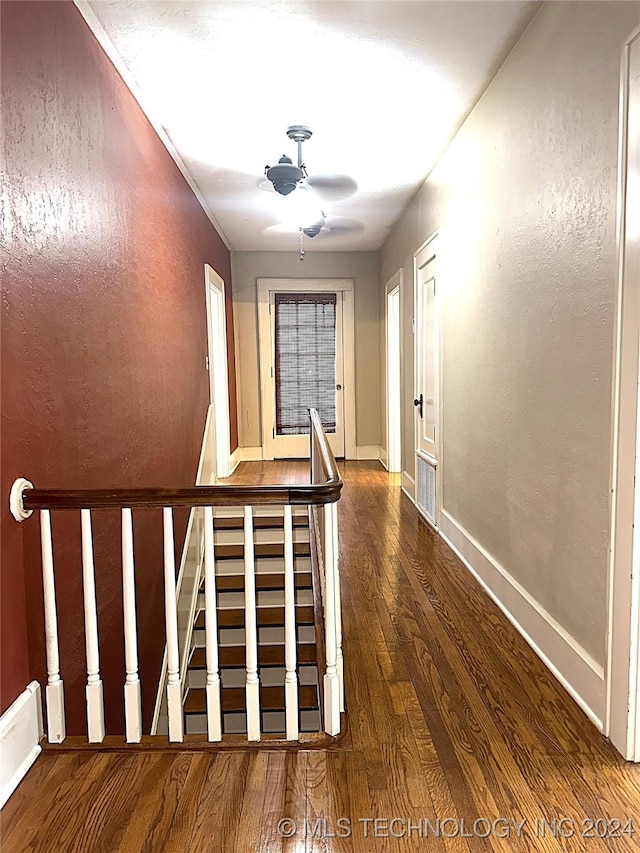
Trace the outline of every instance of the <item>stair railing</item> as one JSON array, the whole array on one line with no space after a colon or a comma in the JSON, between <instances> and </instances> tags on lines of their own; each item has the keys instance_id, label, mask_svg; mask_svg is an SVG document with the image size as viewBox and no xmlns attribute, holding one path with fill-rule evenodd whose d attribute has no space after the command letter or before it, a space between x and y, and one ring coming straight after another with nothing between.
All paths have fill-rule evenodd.
<instances>
[{"instance_id":1,"label":"stair railing","mask_svg":"<svg viewBox=\"0 0 640 853\"><path fill-rule=\"evenodd\" d=\"M344 710L344 688L341 619L337 503L328 502L310 507L318 533L318 559L324 615L324 641L326 665L323 681L323 716L325 731L334 736L340 732L341 714ZM317 485L342 483L334 456L330 448L317 411L313 408L310 412L311 427L311 483Z\"/></svg>"},{"instance_id":2,"label":"stair railing","mask_svg":"<svg viewBox=\"0 0 640 853\"><path fill-rule=\"evenodd\" d=\"M337 505L343 484L316 411L311 409L311 482L307 485L219 485L172 489L150 488L84 490L38 489L25 478L14 481L9 502L15 519L22 522L38 510L40 517L47 675L46 698L47 741L62 744L66 736L63 680L61 676L53 551L52 512L79 510L81 519L81 550L87 673L86 694L88 742L101 743L105 736L103 685L100 673L98 622L91 513L104 509L119 509L121 513L122 575L126 680L124 686L125 736L127 743L140 743L142 736L141 686L138 663L137 620L135 590L134 529L133 509L156 508L163 510L165 627L168 668L167 686L168 734L170 742L183 742L184 731L177 615L173 509L203 507L205 533L204 542L207 722L209 742L221 741L223 727L220 694L219 654L216 617L215 548L213 533L213 507L244 507L244 527L247 739L260 741L261 731L253 525L254 506L284 506L285 542L285 639L287 740L298 739L293 527L291 506L307 506L317 513L322 533L322 574L326 659L324 677L324 732L335 737L341 730L340 712L344 709L338 560Z\"/></svg>"}]
</instances>

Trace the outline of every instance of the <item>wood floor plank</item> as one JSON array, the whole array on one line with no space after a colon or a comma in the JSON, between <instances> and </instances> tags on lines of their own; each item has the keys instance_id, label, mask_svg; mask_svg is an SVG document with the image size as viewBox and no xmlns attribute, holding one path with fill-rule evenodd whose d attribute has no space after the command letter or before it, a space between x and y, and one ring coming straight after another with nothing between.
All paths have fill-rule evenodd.
<instances>
[{"instance_id":1,"label":"wood floor plank","mask_svg":"<svg viewBox=\"0 0 640 853\"><path fill-rule=\"evenodd\" d=\"M445 543L425 524L399 487L399 478L371 462L339 463L345 484L339 507L343 642L348 713L344 738L326 749L277 751L263 747L211 753L205 744L188 752L44 753L0 815L3 853L77 851L189 853L247 853L251 851L347 853L435 851L450 853L640 852L640 767L625 763L571 699ZM307 482L307 463L242 463L229 482ZM633 819L635 833L600 839L596 833ZM229 658L244 666L243 650L229 649ZM263 663L282 664L282 651ZM388 828L392 818L401 837L393 837ZM581 837L592 821L593 838ZM337 834L340 819L349 832Z\"/></svg>"},{"instance_id":2,"label":"wood floor plank","mask_svg":"<svg viewBox=\"0 0 640 853\"><path fill-rule=\"evenodd\" d=\"M200 800L188 846L183 853L209 853L213 850L219 850L228 853L234 850L238 832L238 825L247 783L247 778L252 762L252 755L245 753L209 753L207 757L206 773L201 789Z\"/></svg>"},{"instance_id":3,"label":"wood floor plank","mask_svg":"<svg viewBox=\"0 0 640 853\"><path fill-rule=\"evenodd\" d=\"M279 817L279 833L283 838L282 847L283 853L301 853L305 846L304 833L308 805L307 788L307 776L308 752L303 751L289 753L286 757L285 764L284 796L281 813Z\"/></svg>"}]
</instances>

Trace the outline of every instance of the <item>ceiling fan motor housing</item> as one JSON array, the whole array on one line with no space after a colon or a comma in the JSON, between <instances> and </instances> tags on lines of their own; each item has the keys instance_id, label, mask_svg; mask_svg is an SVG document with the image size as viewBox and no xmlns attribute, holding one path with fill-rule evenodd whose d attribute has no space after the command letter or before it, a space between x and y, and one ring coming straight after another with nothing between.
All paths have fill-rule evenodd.
<instances>
[{"instance_id":1,"label":"ceiling fan motor housing","mask_svg":"<svg viewBox=\"0 0 640 853\"><path fill-rule=\"evenodd\" d=\"M289 157L283 155L277 165L266 168L266 175L273 185L275 190L282 195L286 195L290 194L304 177L304 173L302 169L294 165Z\"/></svg>"}]
</instances>

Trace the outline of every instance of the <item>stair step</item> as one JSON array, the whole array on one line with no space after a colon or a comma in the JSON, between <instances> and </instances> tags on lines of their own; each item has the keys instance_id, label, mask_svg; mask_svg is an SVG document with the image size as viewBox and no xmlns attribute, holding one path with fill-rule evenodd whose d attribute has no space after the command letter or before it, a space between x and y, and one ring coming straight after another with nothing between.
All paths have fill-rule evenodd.
<instances>
[{"instance_id":1,"label":"stair step","mask_svg":"<svg viewBox=\"0 0 640 853\"><path fill-rule=\"evenodd\" d=\"M240 576L244 578L245 570L245 565L243 557L218 560L216 562L216 577ZM284 564L282 554L280 556L266 557L258 557L255 561L255 567L256 577L261 574L284 574ZM294 573L305 572L309 572L311 568L310 555L303 555L295 557L294 566Z\"/></svg>"},{"instance_id":2,"label":"stair step","mask_svg":"<svg viewBox=\"0 0 640 853\"><path fill-rule=\"evenodd\" d=\"M284 573L256 573L256 590L284 589ZM219 591L244 591L244 573L237 575L225 575L216 577L216 586ZM308 589L312 588L312 577L311 572L302 571L294 573L294 582L296 589ZM200 588L201 592L204 592L205 585L203 580Z\"/></svg>"},{"instance_id":3,"label":"stair step","mask_svg":"<svg viewBox=\"0 0 640 853\"><path fill-rule=\"evenodd\" d=\"M273 666L281 667L285 665L285 645L272 645L258 647L258 663L260 667ZM244 646L232 646L230 647L220 647L219 652L219 663L221 668L239 668L245 666L246 654ZM302 665L306 664L311 665L316 664L316 650L314 644L300 644L297 648L297 662ZM206 652L204 648L194 648L189 663L188 669L206 669Z\"/></svg>"},{"instance_id":4,"label":"stair step","mask_svg":"<svg viewBox=\"0 0 640 853\"><path fill-rule=\"evenodd\" d=\"M281 518L283 515L283 505L276 505L262 504L253 507L253 516L254 520L259 517ZM213 510L214 519L244 517L244 507L214 507ZM292 507L292 513L294 517L302 517L308 520L308 509L306 505L296 505Z\"/></svg>"},{"instance_id":5,"label":"stair step","mask_svg":"<svg viewBox=\"0 0 640 853\"><path fill-rule=\"evenodd\" d=\"M262 711L285 711L285 687L264 687L260 686L260 707ZM245 712L246 692L244 688L221 689L221 703L223 712ZM184 704L185 714L197 714L206 713L206 690L201 688L193 688L188 691ZM299 709L304 711L318 708L317 689L313 686L303 686L298 689Z\"/></svg>"},{"instance_id":6,"label":"stair step","mask_svg":"<svg viewBox=\"0 0 640 853\"><path fill-rule=\"evenodd\" d=\"M253 539L254 545L276 544L281 545L284 543L284 527L270 528L262 528L253 530ZM216 554L220 547L227 545L244 545L244 531L240 528L229 529L231 530L222 529L214 532L214 539ZM294 543L304 543L309 541L309 528L299 526L293 529L293 539Z\"/></svg>"},{"instance_id":7,"label":"stair step","mask_svg":"<svg viewBox=\"0 0 640 853\"><path fill-rule=\"evenodd\" d=\"M285 607L257 607L257 623L259 627L276 626L285 626ZM236 608L232 609L219 609L217 615L218 627L223 628L243 627L245 623L244 619L245 613L243 608ZM296 616L296 624L313 624L313 607L303 606L295 608ZM201 631L205 629L205 613L201 610L193 626Z\"/></svg>"},{"instance_id":8,"label":"stair step","mask_svg":"<svg viewBox=\"0 0 640 853\"><path fill-rule=\"evenodd\" d=\"M254 554L256 558L284 558L284 543L259 543L254 546ZM219 561L244 558L244 544L228 544L218 546L215 550L215 557ZM309 542L296 542L294 545L294 556L310 556L310 546Z\"/></svg>"},{"instance_id":9,"label":"stair step","mask_svg":"<svg viewBox=\"0 0 640 853\"><path fill-rule=\"evenodd\" d=\"M256 597L258 607L285 607L285 591L281 589L269 589L267 590L258 590ZM243 608L245 604L245 596L243 591L220 591L217 597L218 609L230 609ZM313 593L309 588L295 591L295 604L299 606L313 605ZM198 605L199 609L204 609L206 602L205 596L201 593L199 597Z\"/></svg>"},{"instance_id":10,"label":"stair step","mask_svg":"<svg viewBox=\"0 0 640 853\"><path fill-rule=\"evenodd\" d=\"M253 530L274 529L284 528L284 519L282 515L277 516L254 516L253 521ZM214 520L214 530L244 530L244 517L243 516L225 517L216 517ZM293 516L293 528L308 527L308 517L306 514Z\"/></svg>"},{"instance_id":11,"label":"stair step","mask_svg":"<svg viewBox=\"0 0 640 853\"><path fill-rule=\"evenodd\" d=\"M224 667L220 669L220 676L223 688L236 688L245 687L246 679L246 671L244 666L235 668ZM286 671L284 667L267 666L269 667L260 667L259 681L262 686L284 686L286 679ZM316 686L318 682L318 673L316 664L298 666L298 684L305 686ZM206 688L207 673L204 669L189 668L187 683L189 688Z\"/></svg>"},{"instance_id":12,"label":"stair step","mask_svg":"<svg viewBox=\"0 0 640 853\"><path fill-rule=\"evenodd\" d=\"M286 729L286 716L284 711L268 711L262 713L262 733L267 734L271 733L283 736ZM231 712L223 715L223 734L228 735L246 735L246 714L242 712ZM299 717L301 733L321 732L320 714L318 709L300 711ZM194 734L207 735L207 714L188 714L185 719L185 729L187 734Z\"/></svg>"},{"instance_id":13,"label":"stair step","mask_svg":"<svg viewBox=\"0 0 640 853\"><path fill-rule=\"evenodd\" d=\"M285 641L284 626L269 626L258 628L258 643L266 645L283 645ZM220 628L219 633L219 647L228 647L245 644L245 628ZM314 625L299 625L296 630L298 643L312 644L316 642ZM194 629L193 636L193 645L197 647L204 647L206 642L205 630Z\"/></svg>"}]
</instances>

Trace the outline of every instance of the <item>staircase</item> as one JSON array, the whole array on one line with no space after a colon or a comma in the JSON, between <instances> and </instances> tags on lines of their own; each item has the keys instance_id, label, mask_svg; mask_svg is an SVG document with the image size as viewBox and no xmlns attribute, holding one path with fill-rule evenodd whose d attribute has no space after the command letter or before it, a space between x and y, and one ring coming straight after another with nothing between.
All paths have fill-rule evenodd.
<instances>
[{"instance_id":1,"label":"staircase","mask_svg":"<svg viewBox=\"0 0 640 853\"><path fill-rule=\"evenodd\" d=\"M36 489L27 478L18 478L11 488L10 507L15 520L22 523L39 510L47 668L46 721L48 743L75 745L66 736L65 689L61 667L51 511L80 515L82 592L78 603L85 625L87 733L77 748L109 743L100 662L99 612L106 607L113 613L114 600L99 598L95 578L92 520L94 511L106 509L120 511L122 574L122 618L124 630L124 731L112 733L118 743L143 744L142 682L149 674L140 671L134 530L140 525L138 510L161 510L163 559L157 568L164 581L165 650L151 726L151 737L174 745L184 742L185 730L195 744L206 734L206 743L219 743L227 733L257 744L263 734L304 747L309 741L341 735L345 708L338 547L338 503L343 483L316 409L310 409L310 481L306 483L211 484L176 488ZM174 511L190 511L179 567L176 562ZM205 601L212 605L205 614Z\"/></svg>"},{"instance_id":2,"label":"staircase","mask_svg":"<svg viewBox=\"0 0 640 853\"><path fill-rule=\"evenodd\" d=\"M255 509L253 517L258 637L258 656L260 687L261 730L266 733L285 733L285 626L284 534L283 508L264 506ZM218 634L223 734L247 734L246 714L245 668L244 535L242 508L225 507L214 509L214 531ZM321 614L314 602L308 508L296 507L293 511L296 644L297 649L299 722L300 732L319 732L321 728L316 627ZM186 681L187 688L184 700L185 730L187 734L207 734L204 579L199 590Z\"/></svg>"}]
</instances>

